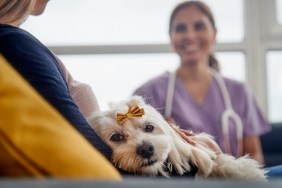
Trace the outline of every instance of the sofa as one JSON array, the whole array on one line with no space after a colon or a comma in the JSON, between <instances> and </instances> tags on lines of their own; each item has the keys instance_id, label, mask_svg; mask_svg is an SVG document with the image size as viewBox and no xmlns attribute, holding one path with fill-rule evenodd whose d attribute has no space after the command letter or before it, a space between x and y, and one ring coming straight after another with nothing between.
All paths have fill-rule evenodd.
<instances>
[{"instance_id":1,"label":"sofa","mask_svg":"<svg viewBox=\"0 0 282 188\"><path fill-rule=\"evenodd\" d=\"M264 156L265 162L265 166L267 167L282 164L282 122L278 123L271 123L272 129L268 134L262 135L260 139L261 139L262 148Z\"/></svg>"}]
</instances>

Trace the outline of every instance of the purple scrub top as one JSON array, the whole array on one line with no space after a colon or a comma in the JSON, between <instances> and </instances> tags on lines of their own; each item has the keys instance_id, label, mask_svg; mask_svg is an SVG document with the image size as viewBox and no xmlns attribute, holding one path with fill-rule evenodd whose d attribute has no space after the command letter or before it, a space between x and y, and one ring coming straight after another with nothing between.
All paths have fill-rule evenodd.
<instances>
[{"instance_id":1,"label":"purple scrub top","mask_svg":"<svg viewBox=\"0 0 282 188\"><path fill-rule=\"evenodd\" d=\"M176 78L173 98L172 111L172 117L179 126L184 129L191 130L196 133L205 132L212 135L223 151L225 151L222 131L221 126L221 117L224 110L225 110L224 103L220 89L215 79L213 78L207 94L202 104L197 103L186 90L180 80ZM268 132L271 128L264 117L248 87L244 84L240 82L222 77L229 93L232 105L235 111L241 119L243 124L243 136L258 136ZM162 74L148 81L137 89L134 93L134 95L141 95L146 101L148 103L154 107L163 115L165 111L165 105L169 75L169 71ZM236 130L233 121L229 121L229 137L231 145L232 154L236 156L237 148Z\"/></svg>"}]
</instances>

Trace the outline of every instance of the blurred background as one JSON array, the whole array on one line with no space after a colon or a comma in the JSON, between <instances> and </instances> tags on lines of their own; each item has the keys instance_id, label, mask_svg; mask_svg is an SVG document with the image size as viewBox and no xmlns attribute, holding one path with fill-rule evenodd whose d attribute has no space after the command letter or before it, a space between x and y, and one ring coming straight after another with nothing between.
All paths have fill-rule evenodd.
<instances>
[{"instance_id":1,"label":"blurred background","mask_svg":"<svg viewBox=\"0 0 282 188\"><path fill-rule=\"evenodd\" d=\"M174 7L181 0L51 0L43 16L30 18L21 27L32 33L55 52L64 63L75 79L89 84L93 88L102 110L107 109L110 102L117 102L130 96L135 88L145 81L167 70L174 71L178 64L178 58L173 52L169 45L168 27L169 15ZM218 30L216 49L216 56L219 60L222 74L228 77L236 79L247 83L252 90L261 108L271 123L282 122L282 0L203 0L212 8Z\"/></svg>"}]
</instances>

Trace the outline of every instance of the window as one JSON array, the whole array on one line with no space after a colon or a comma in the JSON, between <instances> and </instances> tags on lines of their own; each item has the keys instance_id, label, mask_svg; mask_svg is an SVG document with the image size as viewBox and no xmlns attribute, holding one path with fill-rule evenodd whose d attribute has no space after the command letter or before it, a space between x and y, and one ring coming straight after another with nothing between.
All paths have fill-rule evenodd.
<instances>
[{"instance_id":1,"label":"window","mask_svg":"<svg viewBox=\"0 0 282 188\"><path fill-rule=\"evenodd\" d=\"M215 55L217 55L217 58L220 63L220 67L222 75L231 78L244 82L246 81L245 60L245 55L241 52L219 52Z\"/></svg>"},{"instance_id":2,"label":"window","mask_svg":"<svg viewBox=\"0 0 282 188\"><path fill-rule=\"evenodd\" d=\"M41 39L45 43L49 45L103 45L126 44L162 43L168 43L167 28L167 21L170 10L176 0L163 2L163 0L106 0L82 0L78 1L74 0L60 0L58 1L50 1L47 6L47 8L43 15L28 20L23 27L31 31Z\"/></svg>"},{"instance_id":3,"label":"window","mask_svg":"<svg viewBox=\"0 0 282 188\"><path fill-rule=\"evenodd\" d=\"M96 96L99 102L101 109L108 109L108 104L111 102L118 102L129 97L138 86L147 80L168 70L172 71L175 70L178 64L178 57L173 53L167 53L163 54L137 54L97 55L59 56L64 63L73 76L79 80L89 84L93 89Z\"/></svg>"},{"instance_id":4,"label":"window","mask_svg":"<svg viewBox=\"0 0 282 188\"><path fill-rule=\"evenodd\" d=\"M267 78L268 84L267 82L268 88L268 99L269 119L273 122L282 122L282 76L281 72L282 68L282 50L280 51L269 51L267 54Z\"/></svg>"},{"instance_id":5,"label":"window","mask_svg":"<svg viewBox=\"0 0 282 188\"><path fill-rule=\"evenodd\" d=\"M31 17L24 23L23 27L31 32L45 43L51 46L74 45L95 45L138 44L166 44L169 42L168 31L168 22L170 13L174 7L180 0L88 0L61 0L59 1L50 1L44 14L39 17ZM219 29L217 38L219 42L233 42L241 41L244 37L242 0L216 0L210 1L206 0L207 3L210 4L216 18L217 24Z\"/></svg>"},{"instance_id":6,"label":"window","mask_svg":"<svg viewBox=\"0 0 282 188\"><path fill-rule=\"evenodd\" d=\"M217 39L219 43L224 42L242 42L245 36L244 29L244 9L243 0L230 0L226 1L222 0L204 0L205 3L209 5L215 18L215 22L216 22L218 28Z\"/></svg>"},{"instance_id":7,"label":"window","mask_svg":"<svg viewBox=\"0 0 282 188\"><path fill-rule=\"evenodd\" d=\"M277 7L276 11L277 13L277 19L279 24L282 25L282 0L276 0L277 4L276 8Z\"/></svg>"},{"instance_id":8,"label":"window","mask_svg":"<svg viewBox=\"0 0 282 188\"><path fill-rule=\"evenodd\" d=\"M281 106L282 102L282 91L281 87L282 83L281 75L280 71L282 67L281 58L282 60L282 13L281 15L282 7L282 0L270 0L268 1L262 1L261 8L262 11L261 18L264 21L261 23L262 33L261 46L262 58L266 60L265 65L261 68L266 70L266 77L265 75L266 83L266 87L264 88L266 92L267 105L269 120L271 122L282 122L282 110Z\"/></svg>"}]
</instances>

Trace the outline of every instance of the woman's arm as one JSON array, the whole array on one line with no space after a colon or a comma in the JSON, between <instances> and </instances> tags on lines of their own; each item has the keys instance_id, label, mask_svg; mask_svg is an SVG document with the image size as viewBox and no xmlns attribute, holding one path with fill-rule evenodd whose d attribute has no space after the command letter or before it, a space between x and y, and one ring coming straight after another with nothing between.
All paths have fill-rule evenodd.
<instances>
[{"instance_id":1,"label":"woman's arm","mask_svg":"<svg viewBox=\"0 0 282 188\"><path fill-rule=\"evenodd\" d=\"M257 160L260 164L264 164L264 159L262 150L260 140L258 136L245 136L243 140L243 153L245 154L249 154L253 159Z\"/></svg>"}]
</instances>

